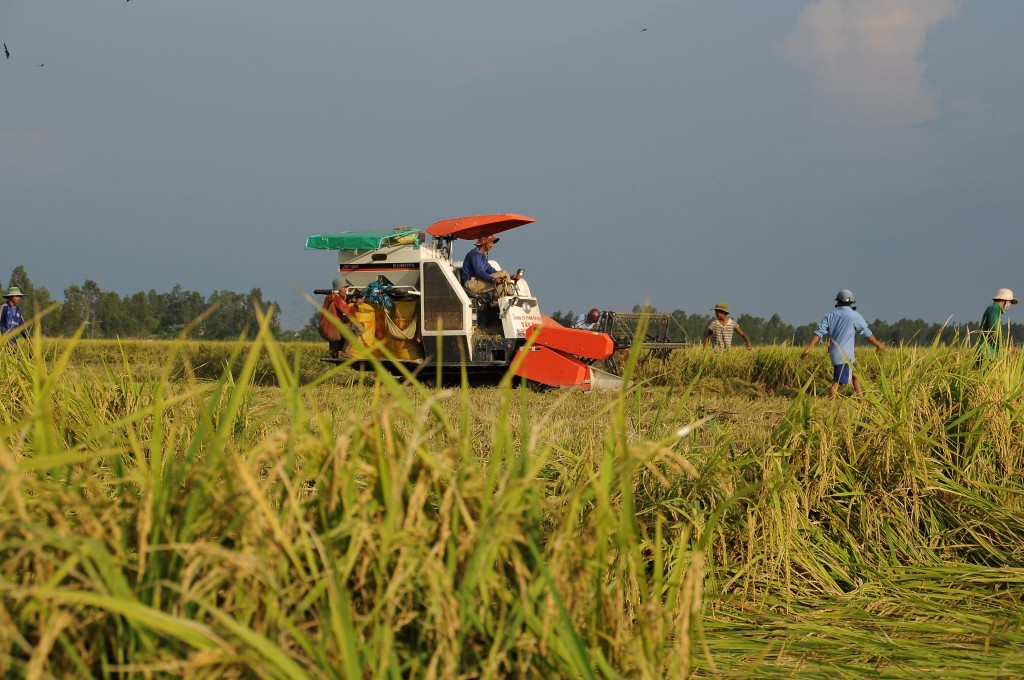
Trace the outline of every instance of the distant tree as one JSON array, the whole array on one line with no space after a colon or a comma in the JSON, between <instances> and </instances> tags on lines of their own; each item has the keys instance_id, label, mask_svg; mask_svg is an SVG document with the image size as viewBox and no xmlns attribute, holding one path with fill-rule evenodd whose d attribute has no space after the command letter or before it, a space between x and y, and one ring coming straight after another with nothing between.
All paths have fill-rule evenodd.
<instances>
[{"instance_id":1,"label":"distant tree","mask_svg":"<svg viewBox=\"0 0 1024 680\"><path fill-rule=\"evenodd\" d=\"M315 311L307 321L307 322L297 333L295 339L309 341L313 341L321 339L319 333L319 324L321 315L319 311Z\"/></svg>"},{"instance_id":2,"label":"distant tree","mask_svg":"<svg viewBox=\"0 0 1024 680\"><path fill-rule=\"evenodd\" d=\"M672 312L674 322L670 327L670 341L698 343L702 340L711 317L701 314L687 314L684 310L678 309Z\"/></svg>"},{"instance_id":3,"label":"distant tree","mask_svg":"<svg viewBox=\"0 0 1024 680\"><path fill-rule=\"evenodd\" d=\"M737 322L748 335L755 345L767 345L787 343L793 343L795 330L792 326L783 322L778 314L773 314L767 321L761 317L744 314L737 317Z\"/></svg>"},{"instance_id":4,"label":"distant tree","mask_svg":"<svg viewBox=\"0 0 1024 680\"><path fill-rule=\"evenodd\" d=\"M929 346L938 338L940 343L947 345L962 343L969 340L968 335L976 328L976 324L928 323L920 319L901 319L893 323L877 319L869 324L873 332L879 339L888 344L910 344L918 346ZM800 346L808 343L817 326L816 322L799 326L787 325L776 312L766 321L761 317L745 314L739 315L736 320L756 345L785 344ZM710 313L688 314L683 310L677 308L671 314L673 320L669 327L669 340L674 341L687 341L698 343L702 340L711 319ZM1011 324L1009 333L1014 343L1024 343L1024 324ZM648 312L657 313L657 308L649 305L635 304L631 309L632 313ZM574 314L559 312L552 313L552 318L560 322L564 319L572 320Z\"/></svg>"},{"instance_id":5,"label":"distant tree","mask_svg":"<svg viewBox=\"0 0 1024 680\"><path fill-rule=\"evenodd\" d=\"M560 310L554 312L550 315L553 320L564 326L572 326L575 320L578 315L571 310L564 312ZM317 318L320 316L317 313Z\"/></svg>"},{"instance_id":6,"label":"distant tree","mask_svg":"<svg viewBox=\"0 0 1024 680\"><path fill-rule=\"evenodd\" d=\"M771 344L770 340L766 342L765 322L763 318L747 314L741 314L735 319L741 328L750 338L753 343L758 345L767 344Z\"/></svg>"},{"instance_id":7,"label":"distant tree","mask_svg":"<svg viewBox=\"0 0 1024 680\"><path fill-rule=\"evenodd\" d=\"M89 298L81 286L74 284L64 289L64 302L61 307L59 322L55 329L56 334L68 337L72 336L77 330L81 326L89 320L90 310Z\"/></svg>"},{"instance_id":8,"label":"distant tree","mask_svg":"<svg viewBox=\"0 0 1024 680\"><path fill-rule=\"evenodd\" d=\"M1013 342L1019 344L1024 342L1024 324L1010 324L1010 337Z\"/></svg>"},{"instance_id":9,"label":"distant tree","mask_svg":"<svg viewBox=\"0 0 1024 680\"><path fill-rule=\"evenodd\" d=\"M157 325L156 319L150 306L148 296L142 292L138 292L133 295L124 299L124 308L137 325L138 333L141 337L146 337L151 336Z\"/></svg>"},{"instance_id":10,"label":"distant tree","mask_svg":"<svg viewBox=\"0 0 1024 680\"><path fill-rule=\"evenodd\" d=\"M103 291L95 281L88 279L83 283L82 290L86 304L86 311L87 327L83 336L91 338L103 337L102 330L103 320L98 316L99 312L99 303L100 299L103 295Z\"/></svg>"},{"instance_id":11,"label":"distant tree","mask_svg":"<svg viewBox=\"0 0 1024 680\"><path fill-rule=\"evenodd\" d=\"M775 312L764 325L762 338L758 344L773 344L792 343L795 331L794 327L789 324L784 323L779 315Z\"/></svg>"},{"instance_id":12,"label":"distant tree","mask_svg":"<svg viewBox=\"0 0 1024 680\"><path fill-rule=\"evenodd\" d=\"M809 342L817 327L817 323L808 323L808 324L795 328L793 336L794 341L794 345L799 346L805 345Z\"/></svg>"},{"instance_id":13,"label":"distant tree","mask_svg":"<svg viewBox=\"0 0 1024 680\"><path fill-rule=\"evenodd\" d=\"M145 335L145 330L141 319L133 315L119 295L114 292L102 292L97 301L94 317L92 322L96 328L96 335L105 338L120 338L141 337Z\"/></svg>"},{"instance_id":14,"label":"distant tree","mask_svg":"<svg viewBox=\"0 0 1024 680\"><path fill-rule=\"evenodd\" d=\"M280 307L275 301L269 300L264 300L261 288L256 287L250 290L249 296L246 301L246 305L251 321L248 332L250 336L254 338L258 329L258 324L255 311L258 307L264 315L270 313L269 330L276 336L280 331Z\"/></svg>"},{"instance_id":15,"label":"distant tree","mask_svg":"<svg viewBox=\"0 0 1024 680\"><path fill-rule=\"evenodd\" d=\"M933 336L938 335L940 343L948 345L961 341L966 337L966 328L962 325L952 324L947 322L942 324L938 324L939 328Z\"/></svg>"},{"instance_id":16,"label":"distant tree","mask_svg":"<svg viewBox=\"0 0 1024 680\"><path fill-rule=\"evenodd\" d=\"M197 292L184 290L180 284L175 284L174 288L168 293L157 293L152 290L146 296L157 322L154 332L158 337L173 337L177 335L206 309L207 303L203 296Z\"/></svg>"},{"instance_id":17,"label":"distant tree","mask_svg":"<svg viewBox=\"0 0 1024 680\"><path fill-rule=\"evenodd\" d=\"M103 291L95 281L87 279L82 285L71 285L64 289L64 301L40 324L43 332L52 336L71 336L85 323L85 337L105 338L154 337L174 337L212 305L217 307L194 332L194 336L215 339L254 338L258 330L257 308L271 314L270 327L276 338L318 340L319 312L315 311L301 330L282 332L280 328L280 309L274 301L264 300L261 288L253 288L246 294L223 290L214 292L208 299L198 292L185 290L177 283L170 292L147 291L123 297L116 293ZM893 322L876 319L870 325L875 335L886 344L930 345L937 339L943 344L973 342L974 323L927 323L923 319L903 319ZM807 344L816 327L816 322L794 327L784 322L777 313L767 319L744 313L736 319L756 344L791 343L798 346ZM22 265L12 271L7 287L16 286L25 293L22 305L28 319L55 302L46 288L35 286ZM689 314L676 308L669 326L669 340L701 342L711 317L709 313ZM578 313L558 310L550 317L564 325L573 325ZM1015 343L1024 343L1024 324L1010 324L1010 336ZM636 304L631 311L657 313L655 306Z\"/></svg>"},{"instance_id":18,"label":"distant tree","mask_svg":"<svg viewBox=\"0 0 1024 680\"><path fill-rule=\"evenodd\" d=\"M212 312L202 323L201 334L204 339L223 340L237 338L244 330L246 337L252 337L249 329L253 324L254 320L249 313L246 302L246 295L229 291L214 291L209 298L208 307L212 308Z\"/></svg>"},{"instance_id":19,"label":"distant tree","mask_svg":"<svg viewBox=\"0 0 1024 680\"><path fill-rule=\"evenodd\" d=\"M208 306L214 308L202 323L202 336L208 339L233 339L243 335L248 339L255 339L259 329L259 322L256 313L257 307L264 313L271 313L270 330L276 335L279 331L279 307L272 301L264 301L262 290L254 287L247 295L228 291L215 291L208 300Z\"/></svg>"}]
</instances>

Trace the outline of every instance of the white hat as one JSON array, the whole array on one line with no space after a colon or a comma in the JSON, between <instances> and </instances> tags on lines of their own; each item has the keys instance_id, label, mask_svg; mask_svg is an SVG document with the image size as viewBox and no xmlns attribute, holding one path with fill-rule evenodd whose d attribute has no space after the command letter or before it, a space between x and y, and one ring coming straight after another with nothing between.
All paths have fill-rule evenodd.
<instances>
[{"instance_id":1,"label":"white hat","mask_svg":"<svg viewBox=\"0 0 1024 680\"><path fill-rule=\"evenodd\" d=\"M1018 304L1018 299L1014 297L1013 290L1006 288L1000 288L992 298L995 301L1008 301L1012 304Z\"/></svg>"}]
</instances>

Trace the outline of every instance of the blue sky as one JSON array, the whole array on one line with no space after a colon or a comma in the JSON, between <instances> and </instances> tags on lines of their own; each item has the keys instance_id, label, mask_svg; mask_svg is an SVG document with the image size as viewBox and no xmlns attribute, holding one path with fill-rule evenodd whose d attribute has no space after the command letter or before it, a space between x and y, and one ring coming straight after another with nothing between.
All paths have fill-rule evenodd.
<instances>
[{"instance_id":1,"label":"blue sky","mask_svg":"<svg viewBox=\"0 0 1024 680\"><path fill-rule=\"evenodd\" d=\"M1016 0L853 0L696 2L595 0L441 0L410 2L130 0L102 2L0 0L0 37L12 54L0 63L0 276L20 265L59 298L64 287L90 279L122 294L181 285L202 292L259 288L282 305L285 326L300 326L312 312L297 291L326 286L336 272L334 254L302 249L307 234L413 225L469 214L516 211L538 220L506 235L492 254L506 268L524 267L543 310L625 309L646 300L666 311L707 312L720 299L738 312L808 324L827 312L837 288L851 288L866 318L975 321L997 287L1024 288L1021 265L1024 143L1024 44L1019 40L1024 4Z\"/></svg>"}]
</instances>

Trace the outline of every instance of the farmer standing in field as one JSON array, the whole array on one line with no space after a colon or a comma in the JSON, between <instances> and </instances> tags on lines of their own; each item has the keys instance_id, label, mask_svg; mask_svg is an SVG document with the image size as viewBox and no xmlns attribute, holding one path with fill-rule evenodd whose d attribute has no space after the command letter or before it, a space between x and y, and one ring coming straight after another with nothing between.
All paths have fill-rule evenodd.
<instances>
[{"instance_id":1,"label":"farmer standing in field","mask_svg":"<svg viewBox=\"0 0 1024 680\"><path fill-rule=\"evenodd\" d=\"M1009 332L1007 330L1005 338L1002 331L1001 320L1006 310L1010 305L1019 303L1009 288L1000 288L992 299L992 303L984 311L979 330L978 355L978 363L980 364L986 360L993 360L999 357L1000 351L1008 339Z\"/></svg>"},{"instance_id":2,"label":"farmer standing in field","mask_svg":"<svg viewBox=\"0 0 1024 680\"><path fill-rule=\"evenodd\" d=\"M752 350L752 344L749 338L740 327L736 321L730 317L729 306L725 301L719 301L713 309L715 317L710 323L703 340L703 345L706 346L711 342L714 349L723 350L731 347L734 331L742 337L748 350Z\"/></svg>"},{"instance_id":3,"label":"farmer standing in field","mask_svg":"<svg viewBox=\"0 0 1024 680\"><path fill-rule=\"evenodd\" d=\"M0 335L6 334L21 326L26 324L19 306L20 301L23 296L22 292L19 287L13 286L4 294L5 303L0 311ZM22 328L20 332L12 336L9 341L9 346L13 348L18 342L20 336L25 339L29 339L26 329Z\"/></svg>"},{"instance_id":4,"label":"farmer standing in field","mask_svg":"<svg viewBox=\"0 0 1024 680\"><path fill-rule=\"evenodd\" d=\"M322 305L319 326L319 333L329 344L329 356L337 359L346 342L339 329L340 325L348 326L357 336L363 333L362 324L355 318L356 306L363 295L358 289L348 301L343 294L344 282L339 278L332 281L332 290L325 298Z\"/></svg>"},{"instance_id":5,"label":"farmer standing in field","mask_svg":"<svg viewBox=\"0 0 1024 680\"><path fill-rule=\"evenodd\" d=\"M829 355L833 368L833 379L830 389L830 396L835 396L840 385L845 385L852 382L855 393L860 394L863 390L859 379L853 370L855 359L854 355L855 337L857 331L879 350L883 350L886 346L875 338L862 315L854 310L855 299L851 290L843 289L837 293L835 300L835 309L826 315L820 322L807 346L802 353L801 358L806 358L817 343L825 336L829 335L828 348Z\"/></svg>"}]
</instances>

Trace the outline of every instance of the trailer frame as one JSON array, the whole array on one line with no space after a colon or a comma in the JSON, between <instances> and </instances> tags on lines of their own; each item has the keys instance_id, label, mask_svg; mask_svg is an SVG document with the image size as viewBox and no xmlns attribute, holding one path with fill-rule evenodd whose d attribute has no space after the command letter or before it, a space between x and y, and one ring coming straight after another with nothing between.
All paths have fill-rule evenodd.
<instances>
[{"instance_id":1,"label":"trailer frame","mask_svg":"<svg viewBox=\"0 0 1024 680\"><path fill-rule=\"evenodd\" d=\"M621 358L639 339L642 349L647 350L650 357L667 360L672 351L693 346L686 333L669 313L649 312L624 312L607 310L603 311L592 329L612 337L614 350L612 356L605 360L606 367L613 373L621 374ZM675 341L670 339L673 325L681 330L686 341Z\"/></svg>"}]
</instances>

